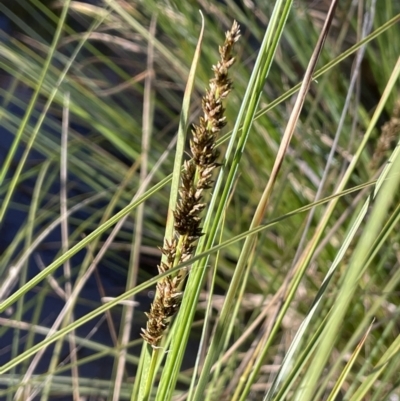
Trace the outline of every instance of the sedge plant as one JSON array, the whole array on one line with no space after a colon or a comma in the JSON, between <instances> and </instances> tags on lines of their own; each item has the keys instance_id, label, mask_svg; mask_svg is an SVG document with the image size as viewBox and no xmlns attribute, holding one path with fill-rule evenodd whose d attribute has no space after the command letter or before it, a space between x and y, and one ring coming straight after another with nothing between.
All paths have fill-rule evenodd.
<instances>
[{"instance_id":1,"label":"sedge plant","mask_svg":"<svg viewBox=\"0 0 400 401\"><path fill-rule=\"evenodd\" d=\"M18 3L1 1L0 11L9 25L0 26L0 141L2 154L0 166L0 341L0 398L8 400L98 399L105 400L269 400L392 400L400 397L397 374L399 362L399 190L400 75L399 4L390 0L349 2L261 1L190 2L154 1L47 2L22 0Z\"/></svg>"}]
</instances>

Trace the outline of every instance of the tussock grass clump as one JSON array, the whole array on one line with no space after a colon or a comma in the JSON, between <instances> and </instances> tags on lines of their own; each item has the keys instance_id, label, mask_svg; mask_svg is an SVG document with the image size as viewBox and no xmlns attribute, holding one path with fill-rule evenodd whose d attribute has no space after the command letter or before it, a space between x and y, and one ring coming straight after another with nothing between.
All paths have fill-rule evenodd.
<instances>
[{"instance_id":1,"label":"tussock grass clump","mask_svg":"<svg viewBox=\"0 0 400 401\"><path fill-rule=\"evenodd\" d=\"M226 124L225 111L222 103L232 89L232 82L228 77L228 71L235 61L232 52L234 45L240 37L240 26L235 20L230 30L226 32L226 38L224 44L219 48L220 60L213 68L214 76L209 82L209 86L202 100L203 115L198 124L193 127L190 145L192 160L185 161L181 179L181 184L177 206L174 212L174 223L175 237L172 241L164 240L164 245L161 250L166 259L157 267L161 274L190 259L195 248L195 243L203 233L201 227L201 213L207 205L203 201L203 191L212 187L212 174L217 165L218 152L216 148L216 141L221 130ZM165 277L158 283L155 298L147 315L148 319L146 329L142 329L142 337L153 346L157 346L169 324L169 320L179 309L181 298L181 286L186 274L186 269L182 269L175 277Z\"/></svg>"},{"instance_id":2,"label":"tussock grass clump","mask_svg":"<svg viewBox=\"0 0 400 401\"><path fill-rule=\"evenodd\" d=\"M400 3L392 0L311 2L303 0L200 2L203 23L200 30L199 2L112 0L89 2L67 0L46 6L42 1L19 0L18 7L0 0L0 11L19 31L7 31L7 22L0 23L0 154L4 155L0 167L0 378L0 400L92 399L114 401L198 401L209 400L244 401L384 400L400 398L398 367L400 363L399 301L400 271L399 234L400 109L399 104L400 42L395 40L400 19ZM234 91L228 73L235 60L238 35L245 37L235 66ZM192 105L198 106L191 138L186 138ZM147 291L156 285L156 295L149 311ZM220 57L214 40L222 35ZM149 271L158 264L158 276L149 277ZM219 157L217 143L226 149ZM228 31L224 42L221 26ZM223 108L229 93L229 107Z\"/></svg>"}]
</instances>

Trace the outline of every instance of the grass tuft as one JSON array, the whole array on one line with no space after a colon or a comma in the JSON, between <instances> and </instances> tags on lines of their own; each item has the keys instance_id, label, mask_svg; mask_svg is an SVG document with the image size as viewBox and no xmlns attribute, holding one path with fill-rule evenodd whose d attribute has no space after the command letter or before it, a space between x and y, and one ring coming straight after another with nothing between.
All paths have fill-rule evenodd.
<instances>
[{"instance_id":1,"label":"grass tuft","mask_svg":"<svg viewBox=\"0 0 400 401\"><path fill-rule=\"evenodd\" d=\"M400 399L398 374L400 342L399 318L400 258L399 137L400 3L392 0L328 1L187 1L125 0L44 2L39 0L0 1L0 400L187 401L379 401Z\"/></svg>"}]
</instances>

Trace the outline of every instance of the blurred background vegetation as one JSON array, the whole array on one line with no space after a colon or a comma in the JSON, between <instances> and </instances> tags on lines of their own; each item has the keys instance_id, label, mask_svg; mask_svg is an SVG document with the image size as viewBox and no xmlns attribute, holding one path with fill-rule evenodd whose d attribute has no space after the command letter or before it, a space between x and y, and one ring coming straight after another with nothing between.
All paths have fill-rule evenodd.
<instances>
[{"instance_id":1,"label":"blurred background vegetation","mask_svg":"<svg viewBox=\"0 0 400 401\"><path fill-rule=\"evenodd\" d=\"M53 43L66 1L3 0L0 5L0 93L1 231L0 252L1 302L129 203L139 193L154 187L172 172L176 136L182 99L201 25L199 8L205 16L205 32L190 110L190 122L196 122L201 111L201 99L218 55L218 47L235 18L243 30L236 62L231 74L235 87L226 105L227 133L233 128L275 2L257 0L193 1L113 0L71 1L57 43ZM340 1L317 70L340 56L346 56L313 82L267 211L268 222L333 194L360 145L400 55L400 3L393 0ZM83 286L68 322L86 315L109 297L116 296L156 275L168 206L168 184L150 195L141 208L130 213L109 245L105 244L111 229L85 247L1 314L0 330L0 363L6 364L44 338L66 302L72 286L81 281ZM330 1L294 1L260 101L258 117L253 124L224 219L221 243L247 231L269 176L295 98L287 94L302 78L325 18ZM335 399L349 400L399 336L399 255L398 192L388 210L393 222L360 276L323 374L314 400L326 400L336 382L341 384ZM350 188L364 184L361 189L340 198L310 260L305 273L247 399L262 400L296 332L308 312L374 183L400 138L400 100L398 79L346 186ZM243 296L239 301L229 346L245 335L221 370L216 392L209 399L232 400L248 353L276 317L276 309L268 308L311 239L325 211L325 206L315 208L313 215L298 212L260 233ZM110 384L116 380L115 363L119 329L124 323L122 305L76 329L74 339L48 347L29 376L31 399L76 399L74 376L78 376L80 399L95 400L112 399ZM139 334L152 298L153 285L138 294L119 399L130 399L142 341ZM365 227L360 226L324 294L324 299L303 338L305 343L312 339L338 296L350 260ZM223 248L218 256L212 311L206 318L215 322L243 245L240 241ZM209 286L208 281L204 287L175 395L182 396L188 388L196 356ZM397 347L384 373L359 400L400 400ZM12 400L33 358L20 363L0 377L0 399ZM340 374L374 317L373 327L351 371L340 381ZM346 51L377 29L380 34L347 56ZM296 400L296 389L291 389L285 399ZM83 281L83 273L89 269L92 273ZM213 266L217 261L214 253L209 262ZM99 251L105 254L93 263ZM226 141L219 146L223 155Z\"/></svg>"}]
</instances>

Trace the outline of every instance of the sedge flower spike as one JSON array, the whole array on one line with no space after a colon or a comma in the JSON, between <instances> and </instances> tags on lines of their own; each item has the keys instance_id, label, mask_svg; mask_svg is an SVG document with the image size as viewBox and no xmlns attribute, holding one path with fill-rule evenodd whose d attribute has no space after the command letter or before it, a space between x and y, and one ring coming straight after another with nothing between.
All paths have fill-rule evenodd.
<instances>
[{"instance_id":1,"label":"sedge flower spike","mask_svg":"<svg viewBox=\"0 0 400 401\"><path fill-rule=\"evenodd\" d=\"M201 227L201 212L205 209L206 205L203 200L203 191L211 188L213 183L212 178L213 170L219 165L216 161L219 154L216 148L216 141L220 131L226 124L225 111L222 102L228 95L232 88L232 82L228 77L228 70L234 63L235 59L232 55L233 46L240 37L240 27L235 20L231 28L227 33L224 44L219 47L220 59L216 65L212 67L214 75L202 100L202 114L197 125L193 126L190 147L192 159L185 162L181 178L181 183L177 205L174 214L174 239L170 242L165 240L161 251L165 257L158 267L159 273L163 273L191 258L195 249L195 243L203 233ZM146 329L142 329L142 336L152 347L157 347L163 335L169 324L170 318L178 312L182 295L181 290L183 281L186 275L186 269L182 269L176 276L164 278L157 283L156 294L150 309L146 315L148 319Z\"/></svg>"}]
</instances>

